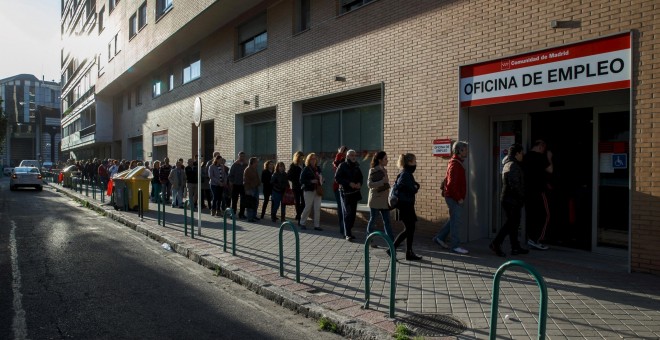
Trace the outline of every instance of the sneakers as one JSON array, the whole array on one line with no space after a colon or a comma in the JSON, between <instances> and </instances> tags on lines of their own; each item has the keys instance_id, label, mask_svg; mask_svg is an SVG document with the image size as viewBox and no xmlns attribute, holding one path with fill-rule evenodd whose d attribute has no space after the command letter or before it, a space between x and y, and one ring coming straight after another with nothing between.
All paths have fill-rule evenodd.
<instances>
[{"instance_id":1,"label":"sneakers","mask_svg":"<svg viewBox=\"0 0 660 340\"><path fill-rule=\"evenodd\" d=\"M506 257L506 254L501 250L500 246L497 245L491 242L489 245L489 247L497 256L502 257Z\"/></svg>"},{"instance_id":2,"label":"sneakers","mask_svg":"<svg viewBox=\"0 0 660 340\"><path fill-rule=\"evenodd\" d=\"M347 241L351 241L355 239L355 236L351 235L350 236L346 236L345 238Z\"/></svg>"},{"instance_id":3,"label":"sneakers","mask_svg":"<svg viewBox=\"0 0 660 340\"><path fill-rule=\"evenodd\" d=\"M539 250L548 250L549 248L549 247L540 243L537 243L532 240L528 240L528 245L533 248Z\"/></svg>"},{"instance_id":4,"label":"sneakers","mask_svg":"<svg viewBox=\"0 0 660 340\"><path fill-rule=\"evenodd\" d=\"M422 257L417 255L413 252L411 251L407 251L406 254L406 260L411 261L419 261L423 258Z\"/></svg>"},{"instance_id":5,"label":"sneakers","mask_svg":"<svg viewBox=\"0 0 660 340\"><path fill-rule=\"evenodd\" d=\"M441 247L445 249L450 249L450 247L443 241L438 238L433 238L433 241Z\"/></svg>"},{"instance_id":6,"label":"sneakers","mask_svg":"<svg viewBox=\"0 0 660 340\"><path fill-rule=\"evenodd\" d=\"M459 254L468 254L469 252L469 251L461 247L455 247L457 248L453 248L452 251Z\"/></svg>"}]
</instances>

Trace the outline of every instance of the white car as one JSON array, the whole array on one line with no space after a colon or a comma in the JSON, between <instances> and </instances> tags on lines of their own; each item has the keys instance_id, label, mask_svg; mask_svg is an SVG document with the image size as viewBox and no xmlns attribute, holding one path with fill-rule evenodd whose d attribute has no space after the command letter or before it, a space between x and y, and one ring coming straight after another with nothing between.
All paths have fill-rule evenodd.
<instances>
[{"instance_id":1,"label":"white car","mask_svg":"<svg viewBox=\"0 0 660 340\"><path fill-rule=\"evenodd\" d=\"M43 188L43 181L42 176L38 168L34 167L16 167L12 172L10 179L10 190L13 191L20 187L34 187L37 191L41 191Z\"/></svg>"},{"instance_id":2,"label":"white car","mask_svg":"<svg viewBox=\"0 0 660 340\"><path fill-rule=\"evenodd\" d=\"M34 167L39 168L39 162L36 160L22 160L19 165L19 167Z\"/></svg>"}]
</instances>

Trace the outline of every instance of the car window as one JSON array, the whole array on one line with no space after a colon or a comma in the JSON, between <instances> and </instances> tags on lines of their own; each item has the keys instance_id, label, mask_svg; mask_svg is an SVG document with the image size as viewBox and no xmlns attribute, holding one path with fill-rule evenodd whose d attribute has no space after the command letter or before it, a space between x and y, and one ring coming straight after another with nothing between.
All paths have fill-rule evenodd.
<instances>
[{"instance_id":1,"label":"car window","mask_svg":"<svg viewBox=\"0 0 660 340\"><path fill-rule=\"evenodd\" d=\"M31 173L39 173L39 169L35 168L30 168L29 171Z\"/></svg>"},{"instance_id":2,"label":"car window","mask_svg":"<svg viewBox=\"0 0 660 340\"><path fill-rule=\"evenodd\" d=\"M15 168L14 171L16 173L39 173L39 171L37 168L27 167L17 167L19 168Z\"/></svg>"}]
</instances>

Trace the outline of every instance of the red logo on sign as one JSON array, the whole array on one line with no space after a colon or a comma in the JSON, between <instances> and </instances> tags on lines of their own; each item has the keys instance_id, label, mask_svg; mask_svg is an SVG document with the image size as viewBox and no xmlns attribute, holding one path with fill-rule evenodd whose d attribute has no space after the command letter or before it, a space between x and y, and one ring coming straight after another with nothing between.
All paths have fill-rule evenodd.
<instances>
[{"instance_id":1,"label":"red logo on sign","mask_svg":"<svg viewBox=\"0 0 660 340\"><path fill-rule=\"evenodd\" d=\"M501 70L506 70L510 69L510 60L508 59L501 61Z\"/></svg>"}]
</instances>

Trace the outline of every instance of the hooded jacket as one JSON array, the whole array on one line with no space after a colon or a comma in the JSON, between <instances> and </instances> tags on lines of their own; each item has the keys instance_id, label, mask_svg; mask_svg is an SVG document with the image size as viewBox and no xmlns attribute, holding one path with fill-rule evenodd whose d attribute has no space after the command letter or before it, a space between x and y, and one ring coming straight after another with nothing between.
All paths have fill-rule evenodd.
<instances>
[{"instance_id":1,"label":"hooded jacket","mask_svg":"<svg viewBox=\"0 0 660 340\"><path fill-rule=\"evenodd\" d=\"M521 207L524 205L524 194L525 190L524 185L524 176L520 162L511 155L506 156L502 162L503 166L502 177L502 186L501 201Z\"/></svg>"}]
</instances>

